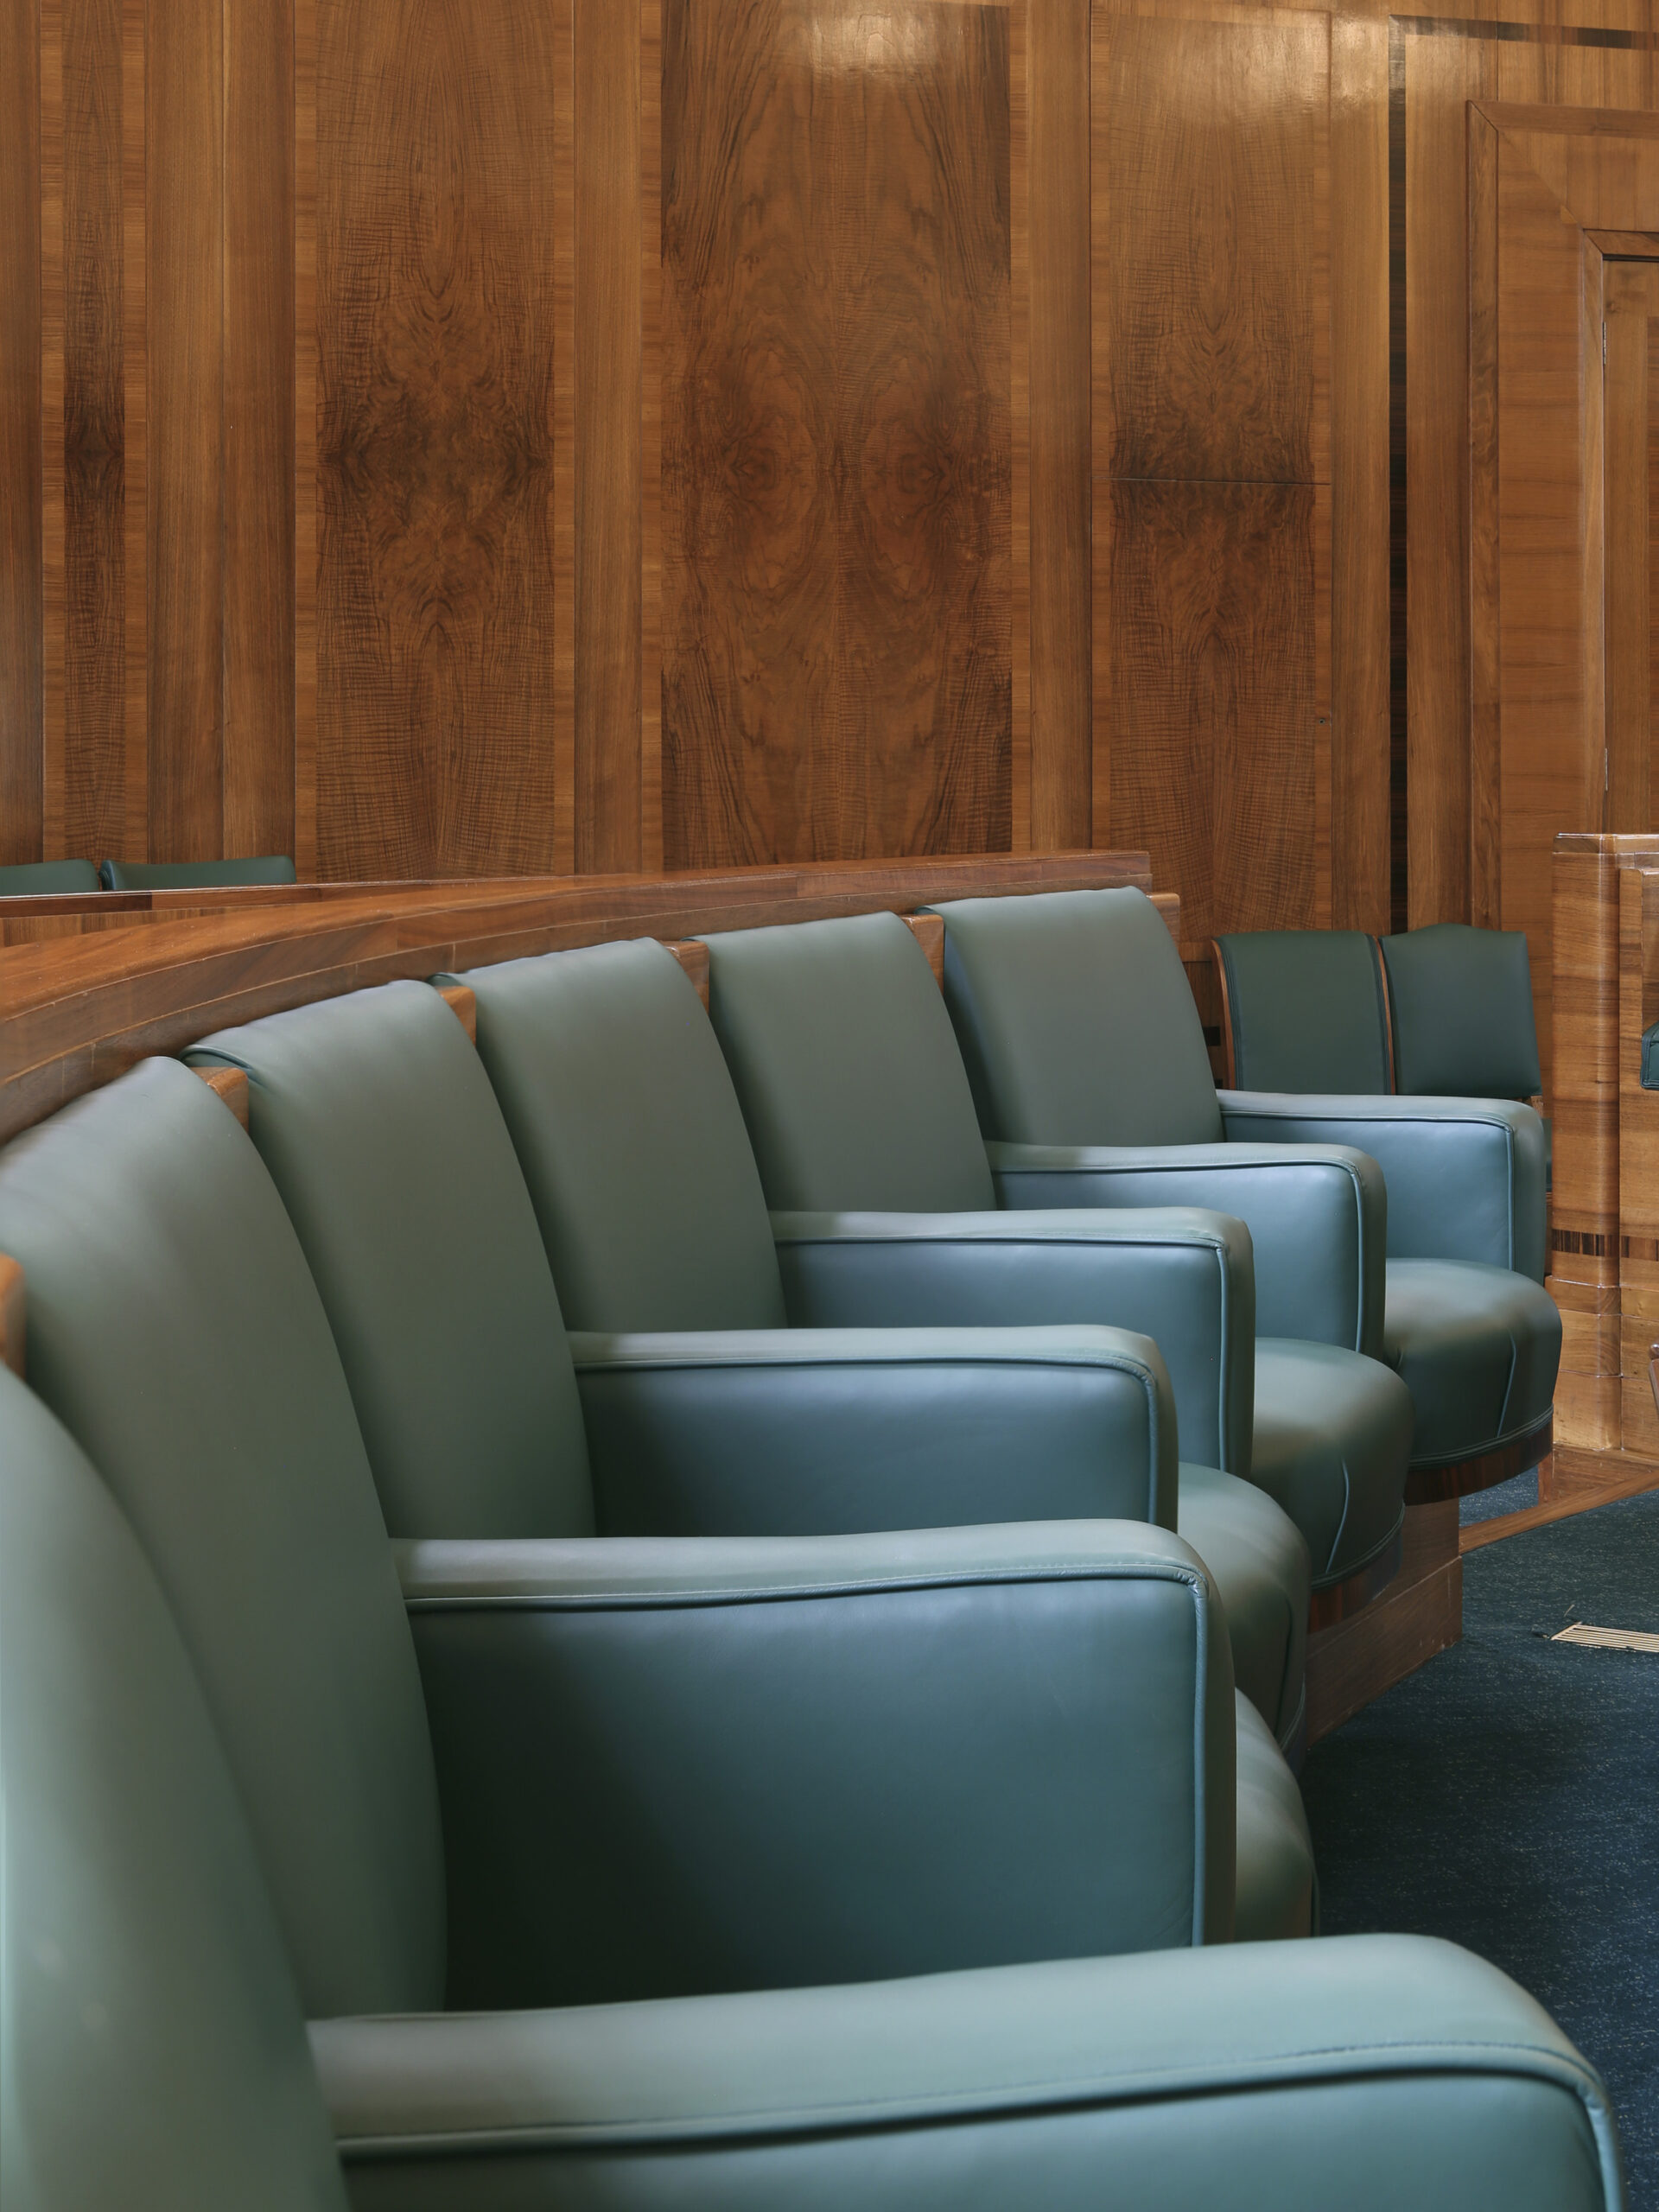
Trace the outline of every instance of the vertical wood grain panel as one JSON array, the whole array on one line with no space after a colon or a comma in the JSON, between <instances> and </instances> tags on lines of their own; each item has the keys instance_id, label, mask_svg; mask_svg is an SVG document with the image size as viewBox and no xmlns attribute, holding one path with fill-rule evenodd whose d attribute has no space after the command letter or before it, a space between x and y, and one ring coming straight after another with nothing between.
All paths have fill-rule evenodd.
<instances>
[{"instance_id":1,"label":"vertical wood grain panel","mask_svg":"<svg viewBox=\"0 0 1659 2212\"><path fill-rule=\"evenodd\" d=\"M1599 827L1599 806L1587 815L1587 764L1593 751L1598 801L1601 753L1599 723L1592 738L1586 725L1585 619L1586 501L1582 418L1586 382L1579 230L1561 219L1559 202L1501 135L1498 163L1498 532L1503 653L1500 676L1503 926L1528 930L1541 1052L1547 1077L1550 1064L1550 847L1556 830ZM1593 383L1599 396L1599 343Z\"/></svg>"},{"instance_id":2,"label":"vertical wood grain panel","mask_svg":"<svg viewBox=\"0 0 1659 2212\"><path fill-rule=\"evenodd\" d=\"M124 823L113 855L90 854L92 858L146 856L149 851L149 416L147 372L148 360L146 0L121 0L121 254L123 511L122 551L124 698L122 715Z\"/></svg>"},{"instance_id":3,"label":"vertical wood grain panel","mask_svg":"<svg viewBox=\"0 0 1659 2212\"><path fill-rule=\"evenodd\" d=\"M294 204L295 355L294 359L295 530L294 697L295 861L302 881L317 875L317 598L318 577L317 492L317 0L293 0L295 105Z\"/></svg>"},{"instance_id":4,"label":"vertical wood grain panel","mask_svg":"<svg viewBox=\"0 0 1659 2212\"><path fill-rule=\"evenodd\" d=\"M5 581L0 594L0 862L39 858L42 830L42 652L41 372L39 21L36 0L0 0L0 575Z\"/></svg>"},{"instance_id":5,"label":"vertical wood grain panel","mask_svg":"<svg viewBox=\"0 0 1659 2212\"><path fill-rule=\"evenodd\" d=\"M1605 610L1605 739L1608 765L1607 828L1618 831L1641 831L1649 826L1649 754L1650 743L1648 424L1649 361L1646 302L1622 302L1610 282L1607 298L1605 409L1606 533Z\"/></svg>"},{"instance_id":6,"label":"vertical wood grain panel","mask_svg":"<svg viewBox=\"0 0 1659 2212\"><path fill-rule=\"evenodd\" d=\"M1147 845L1158 881L1180 892L1185 937L1198 942L1215 930L1327 925L1333 912L1335 837L1352 834L1349 782L1332 767L1330 199L1332 58L1325 17L1129 18L1096 7L1092 196L1094 541L1095 835ZM1369 499L1373 543L1344 583L1384 573L1386 412L1375 373L1344 385L1343 524L1363 531ZM1344 271L1344 334L1386 327L1380 270ZM1382 656L1372 664L1371 809L1387 821ZM1343 55L1347 99L1386 92L1376 41ZM1342 146L1344 175L1384 181L1385 159L1348 116ZM1385 882L1386 842L1378 842L1371 897ZM1375 213L1369 231L1374 255L1383 236ZM1366 226L1348 233L1363 257ZM1351 677L1363 696L1363 656Z\"/></svg>"},{"instance_id":7,"label":"vertical wood grain panel","mask_svg":"<svg viewBox=\"0 0 1659 2212\"><path fill-rule=\"evenodd\" d=\"M1606 826L1616 832L1643 832L1651 826L1652 680L1656 641L1651 618L1655 590L1650 560L1654 499L1649 453L1658 427L1652 423L1650 395L1659 378L1659 365L1652 359L1653 318L1659 314L1659 268L1651 264L1609 262L1603 271L1605 359L1604 407L1605 545L1605 740L1608 771Z\"/></svg>"},{"instance_id":8,"label":"vertical wood grain panel","mask_svg":"<svg viewBox=\"0 0 1659 2212\"><path fill-rule=\"evenodd\" d=\"M635 0L575 0L575 863L583 873L636 868L642 864L641 779L642 422L640 194L641 12Z\"/></svg>"},{"instance_id":9,"label":"vertical wood grain panel","mask_svg":"<svg viewBox=\"0 0 1659 2212\"><path fill-rule=\"evenodd\" d=\"M1093 308L1109 319L1109 419L1096 426L1096 447L1115 477L1309 483L1328 476L1325 394L1318 389L1329 321L1320 290L1328 200L1328 38L1325 16L1251 24L1103 16L1105 62L1099 89L1109 111L1110 179L1105 200L1109 292Z\"/></svg>"},{"instance_id":10,"label":"vertical wood grain panel","mask_svg":"<svg viewBox=\"0 0 1659 2212\"><path fill-rule=\"evenodd\" d=\"M41 857L61 857L64 805L66 522L65 448L65 204L64 27L61 0L39 0L39 60L41 604L41 817L39 852Z\"/></svg>"},{"instance_id":11,"label":"vertical wood grain panel","mask_svg":"<svg viewBox=\"0 0 1659 2212\"><path fill-rule=\"evenodd\" d=\"M58 393L49 413L48 449L57 459L61 558L56 745L49 757L48 854L98 857L127 849L127 756L125 718L125 436L124 418L123 139L122 13L118 0L61 0L62 79L61 371Z\"/></svg>"},{"instance_id":12,"label":"vertical wood grain panel","mask_svg":"<svg viewBox=\"0 0 1659 2212\"><path fill-rule=\"evenodd\" d=\"M663 53L661 0L640 0L640 212L642 230L639 308L639 377L642 429L639 474L640 600L639 609L639 866L657 869L664 866L662 620L663 302Z\"/></svg>"},{"instance_id":13,"label":"vertical wood grain panel","mask_svg":"<svg viewBox=\"0 0 1659 2212\"><path fill-rule=\"evenodd\" d=\"M1029 417L1031 745L1030 839L1037 850L1087 847L1092 835L1091 730L1090 168L1090 22L1087 0L1037 7L1029 23L1030 405Z\"/></svg>"},{"instance_id":14,"label":"vertical wood grain panel","mask_svg":"<svg viewBox=\"0 0 1659 2212\"><path fill-rule=\"evenodd\" d=\"M1388 199L1388 35L1382 21L1332 18L1330 144L1331 184L1332 706L1327 730L1332 788L1331 919L1333 926L1381 933L1389 928L1390 875L1389 574Z\"/></svg>"},{"instance_id":15,"label":"vertical wood grain panel","mask_svg":"<svg viewBox=\"0 0 1659 2212\"><path fill-rule=\"evenodd\" d=\"M1217 931L1313 927L1317 920L1316 840L1319 696L1315 486L1118 481L1114 486L1109 593L1114 694L1135 737L1113 747L1114 834L1151 854L1154 882L1181 892L1183 938L1199 942Z\"/></svg>"},{"instance_id":16,"label":"vertical wood grain panel","mask_svg":"<svg viewBox=\"0 0 1659 2212\"><path fill-rule=\"evenodd\" d=\"M1479 86L1480 51L1471 40L1414 36L1406 41L1405 116L1407 192L1405 232L1408 403L1406 427L1407 525L1407 747L1409 926L1468 917L1470 833L1469 696L1467 620L1467 415L1466 101Z\"/></svg>"},{"instance_id":17,"label":"vertical wood grain panel","mask_svg":"<svg viewBox=\"0 0 1659 2212\"><path fill-rule=\"evenodd\" d=\"M1469 919L1478 927L1497 928L1501 913L1501 611L1499 572L1498 212L1498 137L1496 130L1478 110L1469 117L1470 582L1469 625L1471 666Z\"/></svg>"},{"instance_id":18,"label":"vertical wood grain panel","mask_svg":"<svg viewBox=\"0 0 1659 2212\"><path fill-rule=\"evenodd\" d=\"M223 849L230 855L291 851L294 843L295 520L295 94L293 0L225 0L223 652Z\"/></svg>"},{"instance_id":19,"label":"vertical wood grain panel","mask_svg":"<svg viewBox=\"0 0 1659 2212\"><path fill-rule=\"evenodd\" d=\"M573 0L552 0L551 16L554 55L552 283L554 332L553 541L553 729L555 795L553 867L555 873L571 873L575 868L575 174Z\"/></svg>"},{"instance_id":20,"label":"vertical wood grain panel","mask_svg":"<svg viewBox=\"0 0 1659 2212\"><path fill-rule=\"evenodd\" d=\"M146 163L146 378L149 418L149 841L151 855L171 860L208 860L223 853L223 22L221 0L171 0L148 16L145 62L145 137L165 157Z\"/></svg>"},{"instance_id":21,"label":"vertical wood grain panel","mask_svg":"<svg viewBox=\"0 0 1659 2212\"><path fill-rule=\"evenodd\" d=\"M374 9L323 0L318 22L318 868L323 877L546 871L553 861L552 273L554 57L550 21L537 0L389 0Z\"/></svg>"},{"instance_id":22,"label":"vertical wood grain panel","mask_svg":"<svg viewBox=\"0 0 1659 2212\"><path fill-rule=\"evenodd\" d=\"M1004 9L906 4L874 18L773 0L736 18L710 0L671 0L663 15L663 783L667 864L1007 849L1011 838L1012 517L1010 137L1016 47Z\"/></svg>"},{"instance_id":23,"label":"vertical wood grain panel","mask_svg":"<svg viewBox=\"0 0 1659 2212\"><path fill-rule=\"evenodd\" d=\"M1030 453L1032 336L1030 286L1030 149L1028 140L1028 60L1025 0L1018 0L1007 10L1009 415L1010 546L1009 576L1010 682L1009 738L1010 777L1009 843L1015 851L1031 851L1034 760L1032 739L1032 514Z\"/></svg>"},{"instance_id":24,"label":"vertical wood grain panel","mask_svg":"<svg viewBox=\"0 0 1659 2212\"><path fill-rule=\"evenodd\" d=\"M1647 783L1649 810L1640 829L1652 830L1659 799L1659 331L1651 317L1647 337L1648 377L1647 387L1645 475L1648 525L1647 561L1649 597L1646 613L1648 657L1648 691L1649 704Z\"/></svg>"}]
</instances>

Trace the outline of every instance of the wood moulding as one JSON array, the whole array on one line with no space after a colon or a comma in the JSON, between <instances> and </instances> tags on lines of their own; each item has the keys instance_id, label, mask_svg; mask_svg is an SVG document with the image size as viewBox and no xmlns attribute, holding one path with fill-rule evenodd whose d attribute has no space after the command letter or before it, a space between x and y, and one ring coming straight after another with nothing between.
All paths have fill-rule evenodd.
<instances>
[{"instance_id":1,"label":"wood moulding","mask_svg":"<svg viewBox=\"0 0 1659 2212\"><path fill-rule=\"evenodd\" d=\"M0 1140L8 1137L150 1053L175 1053L216 1028L397 978L418 978L551 950L642 935L676 940L709 932L882 910L902 913L953 897L1130 886L1147 889L1150 872L1144 853L1013 855L705 872L676 876L621 876L388 887L297 887L278 898L225 895L219 906L170 918L152 903L149 925L67 936L0 952Z\"/></svg>"}]
</instances>

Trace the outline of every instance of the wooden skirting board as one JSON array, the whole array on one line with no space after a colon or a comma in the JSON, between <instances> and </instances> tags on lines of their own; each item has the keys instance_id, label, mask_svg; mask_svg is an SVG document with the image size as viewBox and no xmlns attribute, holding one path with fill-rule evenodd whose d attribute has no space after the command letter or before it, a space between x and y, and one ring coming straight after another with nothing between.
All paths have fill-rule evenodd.
<instances>
[{"instance_id":1,"label":"wooden skirting board","mask_svg":"<svg viewBox=\"0 0 1659 2212\"><path fill-rule=\"evenodd\" d=\"M1309 1744L1318 1740L1405 1676L1462 1637L1462 1567L1459 1548L1459 1505L1455 1498L1407 1508L1402 1568L1394 1583L1363 1611L1331 1628L1315 1632L1308 1639L1306 1670Z\"/></svg>"}]
</instances>

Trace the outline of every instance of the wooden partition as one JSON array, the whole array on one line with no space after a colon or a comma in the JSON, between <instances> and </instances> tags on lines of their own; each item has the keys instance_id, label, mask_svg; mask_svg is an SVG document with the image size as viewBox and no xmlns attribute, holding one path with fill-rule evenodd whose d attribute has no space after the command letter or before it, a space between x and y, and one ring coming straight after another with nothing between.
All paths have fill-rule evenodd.
<instances>
[{"instance_id":1,"label":"wooden partition","mask_svg":"<svg viewBox=\"0 0 1659 2212\"><path fill-rule=\"evenodd\" d=\"M1126 886L1149 890L1149 864L1144 853L1100 853L702 872L673 876L616 876L410 886L268 887L220 893L211 908L200 893L131 894L132 903L112 914L105 898L17 903L83 909L55 918L92 925L74 933L0 950L0 1139L12 1135L149 1053L175 1053L213 1029L378 982L614 938L648 936L667 938L874 911L904 912L955 897ZM1166 894L1157 901L1179 943L1179 901Z\"/></svg>"},{"instance_id":2,"label":"wooden partition","mask_svg":"<svg viewBox=\"0 0 1659 2212\"><path fill-rule=\"evenodd\" d=\"M1562 1314L1564 1353L1556 1402L1557 1466L1615 1484L1659 1470L1659 1433L1647 1374L1650 1344L1659 1338L1659 1096L1640 1088L1640 1035L1659 1012L1659 840L1635 836L1559 836L1553 861L1554 996L1557 1011L1557 1057L1552 1095L1553 1141L1549 1288Z\"/></svg>"}]
</instances>

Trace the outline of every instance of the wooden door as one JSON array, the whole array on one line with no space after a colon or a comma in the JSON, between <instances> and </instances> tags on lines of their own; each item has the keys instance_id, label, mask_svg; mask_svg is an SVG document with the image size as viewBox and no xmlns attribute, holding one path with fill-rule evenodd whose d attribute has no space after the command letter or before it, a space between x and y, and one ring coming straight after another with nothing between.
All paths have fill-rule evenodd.
<instances>
[{"instance_id":1,"label":"wooden door","mask_svg":"<svg viewBox=\"0 0 1659 2212\"><path fill-rule=\"evenodd\" d=\"M1643 833L1654 827L1659 776L1653 761L1656 702L1659 702L1659 611L1653 594L1659 585L1659 259L1606 260L1603 277L1604 313L1605 829Z\"/></svg>"}]
</instances>

